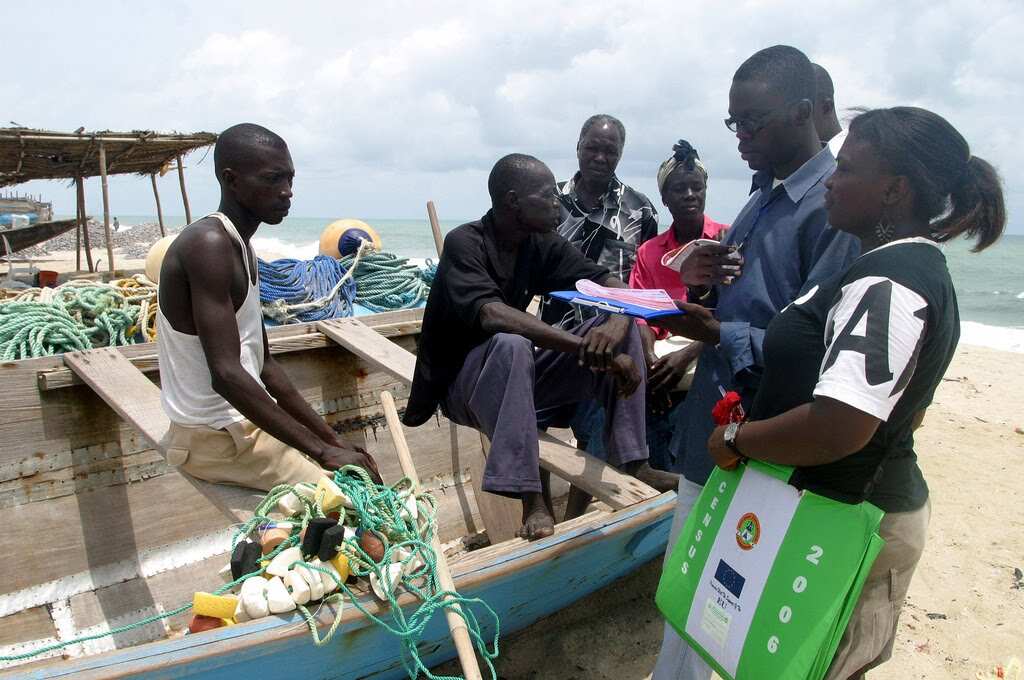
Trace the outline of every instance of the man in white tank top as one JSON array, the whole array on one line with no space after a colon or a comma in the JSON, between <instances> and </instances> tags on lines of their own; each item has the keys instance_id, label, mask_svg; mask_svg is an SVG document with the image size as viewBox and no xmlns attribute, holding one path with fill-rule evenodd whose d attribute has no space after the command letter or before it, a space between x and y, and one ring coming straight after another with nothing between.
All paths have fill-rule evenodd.
<instances>
[{"instance_id":1,"label":"man in white tank top","mask_svg":"<svg viewBox=\"0 0 1024 680\"><path fill-rule=\"evenodd\" d=\"M287 146L277 134L254 124L239 124L221 133L214 151L215 170L222 190L219 211L188 225L170 245L161 267L158 320L158 343L163 405L172 423L163 443L170 463L201 479L263 489L283 483L314 482L327 471L349 464L364 467L379 482L379 473L372 457L347 445L310 407L269 352L259 299L256 259L249 241L261 223L279 224L289 212L294 170Z\"/></svg>"}]
</instances>

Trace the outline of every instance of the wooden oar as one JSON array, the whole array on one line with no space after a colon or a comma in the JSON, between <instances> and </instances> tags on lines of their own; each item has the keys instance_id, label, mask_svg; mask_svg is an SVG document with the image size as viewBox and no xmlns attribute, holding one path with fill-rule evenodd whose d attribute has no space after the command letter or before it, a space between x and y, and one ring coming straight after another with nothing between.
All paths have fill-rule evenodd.
<instances>
[{"instance_id":1,"label":"wooden oar","mask_svg":"<svg viewBox=\"0 0 1024 680\"><path fill-rule=\"evenodd\" d=\"M447 622L455 645L462 670L466 680L482 680L473 645L465 622L460 613L460 608L457 603L445 608ZM420 493L420 484L393 397L390 392L384 391L379 395L390 433L398 455L403 474L411 480L414 493ZM435 566L440 587L444 590L454 592L455 588L446 558L436 531L430 543L436 558Z\"/></svg>"},{"instance_id":2,"label":"wooden oar","mask_svg":"<svg viewBox=\"0 0 1024 680\"><path fill-rule=\"evenodd\" d=\"M439 257L442 255L443 245L443 239L436 210L433 201L427 201L427 208L428 216L432 230L436 251Z\"/></svg>"}]
</instances>

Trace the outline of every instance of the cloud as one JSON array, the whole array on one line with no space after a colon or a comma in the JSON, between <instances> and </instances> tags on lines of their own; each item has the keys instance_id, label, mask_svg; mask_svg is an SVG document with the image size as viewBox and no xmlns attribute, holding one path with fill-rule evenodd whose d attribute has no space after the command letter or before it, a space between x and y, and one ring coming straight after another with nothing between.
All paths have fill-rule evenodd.
<instances>
[{"instance_id":1,"label":"cloud","mask_svg":"<svg viewBox=\"0 0 1024 680\"><path fill-rule=\"evenodd\" d=\"M50 28L55 44L39 52L38 64L21 65L27 81L13 86L12 119L59 128L109 127L217 130L244 119L268 125L289 140L298 170L297 214L419 215L425 198L449 199L450 215L473 216L485 206L484 178L493 160L510 151L525 151L546 159L560 177L574 171L576 138L583 119L597 111L618 115L627 126L627 146L619 172L646 193L653 194L655 169L680 136L697 145L713 174L710 207L719 219L730 220L744 200L749 172L735 152L735 139L723 126L730 77L742 60L761 47L776 43L795 44L832 72L840 107L919 104L945 115L965 134L975 152L999 165L1010 189L1012 210L1024 202L1017 189L1023 174L1015 150L1017 114L1024 104L1016 47L1024 30L1024 6L1012 0L994 0L984 9L951 1L834 3L787 0L732 3L654 1L642 4L594 0L583 2L416 3L385 0L374 4L306 3L285 13L277 2L215 5L199 2L148 7L130 29L119 16L83 17ZM75 50L78 69L59 69L54 52L70 59L72 37L93 30L97 50ZM208 167L189 178L200 203L214 200L216 188ZM145 186L124 191L148 209Z\"/></svg>"}]
</instances>

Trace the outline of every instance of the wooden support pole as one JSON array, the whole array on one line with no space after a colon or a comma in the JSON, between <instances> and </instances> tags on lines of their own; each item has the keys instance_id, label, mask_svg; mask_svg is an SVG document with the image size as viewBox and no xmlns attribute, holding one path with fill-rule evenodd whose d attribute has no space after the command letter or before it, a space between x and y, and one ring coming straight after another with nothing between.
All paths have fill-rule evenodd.
<instances>
[{"instance_id":1,"label":"wooden support pole","mask_svg":"<svg viewBox=\"0 0 1024 680\"><path fill-rule=\"evenodd\" d=\"M78 200L77 185L80 180L76 176L76 262L76 272L81 272L81 250L82 228L82 216L80 204Z\"/></svg>"},{"instance_id":2,"label":"wooden support pole","mask_svg":"<svg viewBox=\"0 0 1024 680\"><path fill-rule=\"evenodd\" d=\"M472 641L459 605L454 603L444 609L446 618L456 649L464 677L468 680L482 680ZM420 493L420 483L404 433L393 397L390 392L385 391L380 394L381 403L388 426L404 475L411 480L414 493ZM445 591L455 592L455 586L436 529L430 544L435 554L435 561L436 574L440 588Z\"/></svg>"},{"instance_id":3,"label":"wooden support pole","mask_svg":"<svg viewBox=\"0 0 1024 680\"><path fill-rule=\"evenodd\" d=\"M182 157L179 153L176 157L177 163L177 168L180 186L184 207L186 220L186 224L191 224L192 220L185 182L182 160Z\"/></svg>"},{"instance_id":4,"label":"wooden support pole","mask_svg":"<svg viewBox=\"0 0 1024 680\"><path fill-rule=\"evenodd\" d=\"M443 239L435 206L433 201L428 201L427 206L428 216L432 230L436 250L439 258L441 256L443 248Z\"/></svg>"},{"instance_id":5,"label":"wooden support pole","mask_svg":"<svg viewBox=\"0 0 1024 680\"><path fill-rule=\"evenodd\" d=\"M165 227L162 212L161 204L157 184L156 175L154 172L151 177L152 186L156 205L159 228L162 237L166 236Z\"/></svg>"},{"instance_id":6,"label":"wooden support pole","mask_svg":"<svg viewBox=\"0 0 1024 680\"><path fill-rule=\"evenodd\" d=\"M106 152L104 144L101 142L99 148L99 162L101 178L102 195L104 214L104 223L105 241L108 258L108 270L113 274L115 265L113 254L112 236L110 226L110 216L106 158Z\"/></svg>"},{"instance_id":7,"label":"wooden support pole","mask_svg":"<svg viewBox=\"0 0 1024 680\"><path fill-rule=\"evenodd\" d=\"M82 231L83 239L83 244L86 256L88 270L91 274L94 270L91 251L90 238L88 227L88 217L86 212L85 203L84 180L80 174L76 179L78 211L80 218L80 227Z\"/></svg>"}]
</instances>

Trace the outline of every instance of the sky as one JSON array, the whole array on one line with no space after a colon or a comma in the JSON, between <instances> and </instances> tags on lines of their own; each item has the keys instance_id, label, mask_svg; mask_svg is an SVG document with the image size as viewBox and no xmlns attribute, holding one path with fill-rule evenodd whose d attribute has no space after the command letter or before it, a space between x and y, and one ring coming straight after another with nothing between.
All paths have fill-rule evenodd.
<instances>
[{"instance_id":1,"label":"sky","mask_svg":"<svg viewBox=\"0 0 1024 680\"><path fill-rule=\"evenodd\" d=\"M1024 31L1024 4L1018 0L977 3L930 1L797 2L792 0L607 2L396 2L168 2L29 2L17 10L21 29L5 35L6 73L1 117L21 125L60 130L218 131L242 121L261 123L288 141L296 168L292 215L300 217L422 218L426 200L434 199L443 219L475 219L487 209L486 176L495 160L510 152L530 153L547 162L560 180L576 171L575 145L582 122L593 113L610 113L623 120L628 134L618 176L659 203L655 173L677 139L685 138L697 148L710 171L708 214L729 223L746 199L751 173L736 153L736 139L723 125L731 76L742 61L760 48L779 43L794 45L831 71L839 108L919 105L946 116L965 136L975 154L995 163L1004 178L1013 232L1024 233L1024 168L1015 141L1024 104L1024 73L1017 50ZM194 216L216 208L218 194L211 155L199 151L185 159L188 190ZM136 176L115 176L109 186L114 215L155 214L150 183ZM62 182L31 182L19 188L52 200L58 213L74 213L74 190ZM175 173L159 180L165 213L183 214ZM87 182L89 213L101 214L99 178Z\"/></svg>"}]
</instances>

